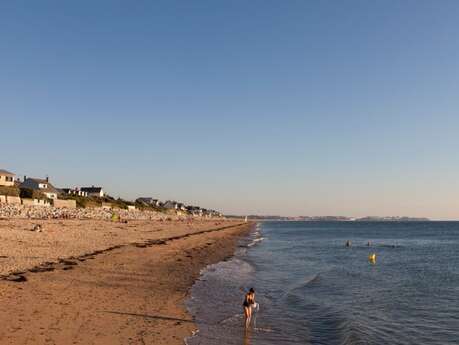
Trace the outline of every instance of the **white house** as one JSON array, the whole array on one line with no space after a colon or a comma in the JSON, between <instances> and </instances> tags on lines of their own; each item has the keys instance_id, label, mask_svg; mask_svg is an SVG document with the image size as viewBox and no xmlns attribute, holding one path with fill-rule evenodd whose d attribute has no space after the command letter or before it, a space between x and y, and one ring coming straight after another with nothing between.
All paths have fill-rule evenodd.
<instances>
[{"instance_id":1,"label":"white house","mask_svg":"<svg viewBox=\"0 0 459 345\"><path fill-rule=\"evenodd\" d=\"M136 199L136 202L146 205L153 206L160 206L160 201L151 197L140 197Z\"/></svg>"},{"instance_id":2,"label":"white house","mask_svg":"<svg viewBox=\"0 0 459 345\"><path fill-rule=\"evenodd\" d=\"M0 186L14 186L14 179L15 175L12 173L6 170L0 169Z\"/></svg>"},{"instance_id":3,"label":"white house","mask_svg":"<svg viewBox=\"0 0 459 345\"><path fill-rule=\"evenodd\" d=\"M58 193L57 189L49 182L49 178L44 179L32 178L28 178L24 177L24 181L20 186L21 189L27 189L38 190L44 194L47 198L52 199L57 199Z\"/></svg>"},{"instance_id":4,"label":"white house","mask_svg":"<svg viewBox=\"0 0 459 345\"><path fill-rule=\"evenodd\" d=\"M77 187L73 188L61 188L61 191L66 194L74 195L78 196L87 197L88 195L88 193L83 191L81 191L81 189Z\"/></svg>"},{"instance_id":5,"label":"white house","mask_svg":"<svg viewBox=\"0 0 459 345\"><path fill-rule=\"evenodd\" d=\"M97 187L93 186L91 187L82 187L81 186L80 191L87 193L88 196L104 197L105 195L105 193L102 187Z\"/></svg>"}]
</instances>

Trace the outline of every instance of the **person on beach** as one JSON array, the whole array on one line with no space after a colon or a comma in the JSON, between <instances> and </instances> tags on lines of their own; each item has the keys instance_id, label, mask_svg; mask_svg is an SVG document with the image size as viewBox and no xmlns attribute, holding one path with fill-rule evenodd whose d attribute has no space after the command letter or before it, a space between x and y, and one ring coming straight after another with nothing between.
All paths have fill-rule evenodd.
<instances>
[{"instance_id":1,"label":"person on beach","mask_svg":"<svg viewBox=\"0 0 459 345\"><path fill-rule=\"evenodd\" d=\"M255 303L255 290L252 288L246 293L243 304L245 320L245 325L247 329L250 324L252 313L252 309Z\"/></svg>"}]
</instances>

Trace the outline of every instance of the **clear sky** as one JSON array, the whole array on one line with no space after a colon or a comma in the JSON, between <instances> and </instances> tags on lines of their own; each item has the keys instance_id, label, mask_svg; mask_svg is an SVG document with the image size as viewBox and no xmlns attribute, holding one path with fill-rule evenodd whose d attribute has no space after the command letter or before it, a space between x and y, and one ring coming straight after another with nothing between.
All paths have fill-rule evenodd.
<instances>
[{"instance_id":1,"label":"clear sky","mask_svg":"<svg viewBox=\"0 0 459 345\"><path fill-rule=\"evenodd\" d=\"M459 219L459 1L437 1L308 1L300 0L266 1L170 1L16 1L0 1L0 97L1 143L0 167L22 175L42 177L48 174L56 186L103 185L111 195L131 198L146 196L180 200L233 213L300 215L394 215L425 216L441 219Z\"/></svg>"}]
</instances>

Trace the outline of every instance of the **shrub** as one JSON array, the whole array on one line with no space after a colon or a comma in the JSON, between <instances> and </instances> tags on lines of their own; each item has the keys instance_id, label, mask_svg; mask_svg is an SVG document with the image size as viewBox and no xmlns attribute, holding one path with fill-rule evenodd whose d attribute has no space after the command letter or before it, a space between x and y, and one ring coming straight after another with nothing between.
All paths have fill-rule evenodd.
<instances>
[{"instance_id":1,"label":"shrub","mask_svg":"<svg viewBox=\"0 0 459 345\"><path fill-rule=\"evenodd\" d=\"M18 196L20 195L20 192L18 187L12 186L0 186L0 195L13 196L17 197Z\"/></svg>"},{"instance_id":2,"label":"shrub","mask_svg":"<svg viewBox=\"0 0 459 345\"><path fill-rule=\"evenodd\" d=\"M42 192L38 190L34 190L29 188L21 188L20 191L20 197L23 198L33 199L48 200L48 199Z\"/></svg>"}]
</instances>

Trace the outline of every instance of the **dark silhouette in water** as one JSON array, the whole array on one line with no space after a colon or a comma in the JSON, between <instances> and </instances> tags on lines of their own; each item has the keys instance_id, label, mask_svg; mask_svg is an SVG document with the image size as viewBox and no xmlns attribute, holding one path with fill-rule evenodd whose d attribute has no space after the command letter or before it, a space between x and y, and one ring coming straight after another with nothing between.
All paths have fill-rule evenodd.
<instances>
[{"instance_id":1,"label":"dark silhouette in water","mask_svg":"<svg viewBox=\"0 0 459 345\"><path fill-rule=\"evenodd\" d=\"M255 290L251 287L248 293L246 293L243 304L245 320L245 327L247 328L250 324L251 319L252 315L252 310L255 303Z\"/></svg>"}]
</instances>

